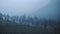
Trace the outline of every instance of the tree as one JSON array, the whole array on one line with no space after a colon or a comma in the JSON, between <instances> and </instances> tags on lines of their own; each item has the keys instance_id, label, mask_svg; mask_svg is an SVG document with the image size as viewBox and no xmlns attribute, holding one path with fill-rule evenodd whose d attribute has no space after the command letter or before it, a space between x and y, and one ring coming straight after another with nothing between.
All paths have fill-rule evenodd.
<instances>
[{"instance_id":1,"label":"tree","mask_svg":"<svg viewBox=\"0 0 60 34\"><path fill-rule=\"evenodd\" d=\"M11 22L15 23L16 17L17 16L12 16L11 18Z\"/></svg>"},{"instance_id":2,"label":"tree","mask_svg":"<svg viewBox=\"0 0 60 34\"><path fill-rule=\"evenodd\" d=\"M3 15L4 14L0 13L0 20L3 20Z\"/></svg>"},{"instance_id":3,"label":"tree","mask_svg":"<svg viewBox=\"0 0 60 34\"><path fill-rule=\"evenodd\" d=\"M43 19L43 23L45 30L48 25L48 22L47 21L49 20Z\"/></svg>"},{"instance_id":4,"label":"tree","mask_svg":"<svg viewBox=\"0 0 60 34\"><path fill-rule=\"evenodd\" d=\"M5 17L6 22L7 21L9 21L9 17L11 16L7 15Z\"/></svg>"},{"instance_id":5,"label":"tree","mask_svg":"<svg viewBox=\"0 0 60 34\"><path fill-rule=\"evenodd\" d=\"M23 15L22 17L22 21L25 22L26 18L26 15Z\"/></svg>"},{"instance_id":6,"label":"tree","mask_svg":"<svg viewBox=\"0 0 60 34\"><path fill-rule=\"evenodd\" d=\"M34 21L35 25L39 27L40 22L39 21L38 17L36 16L34 16Z\"/></svg>"}]
</instances>

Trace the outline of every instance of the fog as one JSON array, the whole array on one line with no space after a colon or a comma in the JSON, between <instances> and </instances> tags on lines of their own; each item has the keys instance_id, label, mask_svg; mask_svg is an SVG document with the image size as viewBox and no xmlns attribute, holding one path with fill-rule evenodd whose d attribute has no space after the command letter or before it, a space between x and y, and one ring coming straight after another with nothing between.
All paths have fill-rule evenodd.
<instances>
[{"instance_id":1,"label":"fog","mask_svg":"<svg viewBox=\"0 0 60 34\"><path fill-rule=\"evenodd\" d=\"M57 0L0 0L0 12L4 14L7 14L11 16L18 16L16 15L20 16L26 14L24 15L31 16L35 16L35 15L41 18L55 18L53 19L57 18L59 10L58 12L58 4L57 6L58 2Z\"/></svg>"}]
</instances>

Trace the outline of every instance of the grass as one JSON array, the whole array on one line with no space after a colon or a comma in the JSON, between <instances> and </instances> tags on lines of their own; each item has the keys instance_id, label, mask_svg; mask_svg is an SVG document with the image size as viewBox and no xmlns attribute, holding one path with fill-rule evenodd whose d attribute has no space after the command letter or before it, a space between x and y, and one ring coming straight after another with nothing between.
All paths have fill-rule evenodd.
<instances>
[{"instance_id":1,"label":"grass","mask_svg":"<svg viewBox=\"0 0 60 34\"><path fill-rule=\"evenodd\" d=\"M28 25L24 25L17 23L12 23L9 21L5 22L7 21L0 21L0 33L3 34L18 34L16 33L21 34L53 34L53 30L51 31L47 29L45 29L41 27L33 27Z\"/></svg>"}]
</instances>

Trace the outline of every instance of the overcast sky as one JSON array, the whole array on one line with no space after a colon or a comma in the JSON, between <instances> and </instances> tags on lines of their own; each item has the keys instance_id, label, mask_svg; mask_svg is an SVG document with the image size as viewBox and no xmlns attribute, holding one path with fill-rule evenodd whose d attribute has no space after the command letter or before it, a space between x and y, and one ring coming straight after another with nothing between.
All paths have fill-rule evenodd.
<instances>
[{"instance_id":1,"label":"overcast sky","mask_svg":"<svg viewBox=\"0 0 60 34\"><path fill-rule=\"evenodd\" d=\"M55 5L56 3L56 0L52 1L54 0L0 0L0 12L4 13L5 14L9 14L11 16L16 15L20 16L21 15L27 14L25 15L37 15L43 17L48 17L48 14L52 14L52 18L53 16L54 15L54 17L57 13L56 10L55 10L57 6ZM54 2L55 2L55 3L54 3ZM54 13L54 14L53 14L53 13Z\"/></svg>"},{"instance_id":2,"label":"overcast sky","mask_svg":"<svg viewBox=\"0 0 60 34\"><path fill-rule=\"evenodd\" d=\"M50 0L0 0L1 3L0 3L2 7L1 7L3 12L6 13L14 15L15 13L15 15L20 14L25 14L23 13L28 14L29 14L33 13L39 9L42 8L48 4Z\"/></svg>"}]
</instances>

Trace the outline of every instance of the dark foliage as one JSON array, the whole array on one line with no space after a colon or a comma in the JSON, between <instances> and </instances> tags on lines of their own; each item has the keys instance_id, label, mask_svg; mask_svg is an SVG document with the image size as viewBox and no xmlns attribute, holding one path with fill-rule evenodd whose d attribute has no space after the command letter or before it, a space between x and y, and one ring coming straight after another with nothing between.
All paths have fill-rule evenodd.
<instances>
[{"instance_id":1,"label":"dark foliage","mask_svg":"<svg viewBox=\"0 0 60 34\"><path fill-rule=\"evenodd\" d=\"M26 15L22 16L18 17L19 16L12 16L12 17L8 15L3 15L1 12L0 15L0 34L60 34L60 20L48 19L40 19L36 16L34 16L34 18L29 16L29 17L24 16Z\"/></svg>"}]
</instances>

